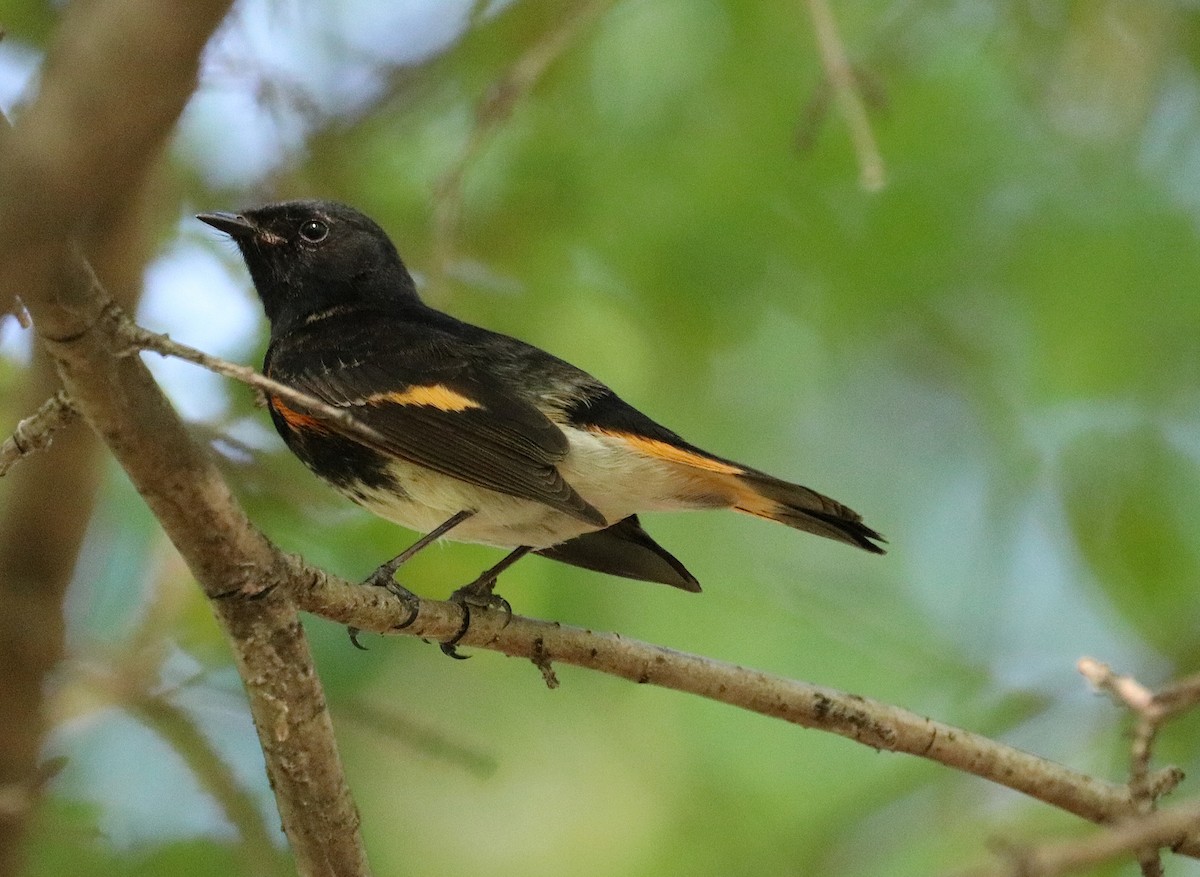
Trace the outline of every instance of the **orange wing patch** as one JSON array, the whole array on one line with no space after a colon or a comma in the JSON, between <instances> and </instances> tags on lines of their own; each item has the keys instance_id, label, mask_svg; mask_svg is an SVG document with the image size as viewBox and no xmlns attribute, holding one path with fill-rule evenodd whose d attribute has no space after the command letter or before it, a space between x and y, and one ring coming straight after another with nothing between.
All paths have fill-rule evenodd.
<instances>
[{"instance_id":1,"label":"orange wing patch","mask_svg":"<svg viewBox=\"0 0 1200 877\"><path fill-rule=\"evenodd\" d=\"M320 418L291 408L278 396L271 395L269 401L271 406L284 420L292 428L298 430L313 430L327 433L331 431L330 426Z\"/></svg>"},{"instance_id":2,"label":"orange wing patch","mask_svg":"<svg viewBox=\"0 0 1200 877\"><path fill-rule=\"evenodd\" d=\"M746 473L743 468L684 449L660 440L648 438L630 433L608 430L598 429L593 432L625 441L635 450L645 455L669 462L683 465L709 472L726 475L740 475Z\"/></svg>"},{"instance_id":3,"label":"orange wing patch","mask_svg":"<svg viewBox=\"0 0 1200 877\"><path fill-rule=\"evenodd\" d=\"M378 405L388 403L426 406L449 412L460 412L468 410L484 408L480 403L442 384L412 386L405 390L373 394L365 398L364 403L372 405Z\"/></svg>"}]
</instances>

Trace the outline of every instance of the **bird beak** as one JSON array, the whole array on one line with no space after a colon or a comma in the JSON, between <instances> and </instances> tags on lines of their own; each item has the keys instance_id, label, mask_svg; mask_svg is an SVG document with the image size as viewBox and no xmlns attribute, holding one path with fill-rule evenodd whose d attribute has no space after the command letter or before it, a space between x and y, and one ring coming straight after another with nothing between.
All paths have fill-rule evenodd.
<instances>
[{"instance_id":1,"label":"bird beak","mask_svg":"<svg viewBox=\"0 0 1200 877\"><path fill-rule=\"evenodd\" d=\"M259 233L259 228L243 215L227 212L197 213L196 218L213 227L228 234L235 239L240 238L252 237Z\"/></svg>"}]
</instances>

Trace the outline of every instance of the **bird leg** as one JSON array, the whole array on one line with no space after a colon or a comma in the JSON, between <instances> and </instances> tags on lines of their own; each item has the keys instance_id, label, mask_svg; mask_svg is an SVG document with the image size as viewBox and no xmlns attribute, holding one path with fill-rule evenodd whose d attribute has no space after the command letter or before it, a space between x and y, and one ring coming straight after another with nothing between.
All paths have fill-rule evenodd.
<instances>
[{"instance_id":1,"label":"bird leg","mask_svg":"<svg viewBox=\"0 0 1200 877\"><path fill-rule=\"evenodd\" d=\"M378 567L363 583L381 587L387 587L394 583L394 575L402 565L427 546L441 537L474 514L473 510L464 510L457 513L415 542L394 558Z\"/></svg>"},{"instance_id":2,"label":"bird leg","mask_svg":"<svg viewBox=\"0 0 1200 877\"><path fill-rule=\"evenodd\" d=\"M412 624L418 616L419 597L395 581L394 576L401 566L424 548L444 535L474 514L474 510L462 510L419 539L398 555L380 566L364 580L363 584L384 588L403 602L410 613L402 623L395 625L393 629L402 629ZM347 628L352 644L357 648L366 650L356 639L361 629L351 626Z\"/></svg>"},{"instance_id":3,"label":"bird leg","mask_svg":"<svg viewBox=\"0 0 1200 877\"><path fill-rule=\"evenodd\" d=\"M494 593L494 588L499 575L523 557L533 550L528 546L522 546L515 549L470 583L457 589L450 595L449 600L459 604L463 610L463 622L457 633L449 640L441 644L440 649L450 657L461 659L467 657L457 653L456 646L468 632L470 625L470 606L503 610L507 617L505 621L512 616L511 606L505 598Z\"/></svg>"}]
</instances>

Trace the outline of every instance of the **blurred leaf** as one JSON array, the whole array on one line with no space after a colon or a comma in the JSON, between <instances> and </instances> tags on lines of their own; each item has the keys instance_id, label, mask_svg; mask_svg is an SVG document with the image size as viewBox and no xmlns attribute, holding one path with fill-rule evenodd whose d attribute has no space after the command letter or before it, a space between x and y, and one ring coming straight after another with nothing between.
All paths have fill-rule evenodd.
<instances>
[{"instance_id":1,"label":"blurred leaf","mask_svg":"<svg viewBox=\"0 0 1200 877\"><path fill-rule=\"evenodd\" d=\"M10 0L0 7L0 23L12 39L18 39L36 45L44 44L57 21L59 9L55 4L41 0L27 0L27 2L14 2Z\"/></svg>"},{"instance_id":2,"label":"blurred leaf","mask_svg":"<svg viewBox=\"0 0 1200 877\"><path fill-rule=\"evenodd\" d=\"M121 850L110 845L98 827L98 807L51 796L42 803L29 847L30 855L23 877L115 877L160 877L167 874L183 877L224 877L242 873L242 858L234 845L219 841L198 839L164 844L153 849Z\"/></svg>"},{"instance_id":3,"label":"blurred leaf","mask_svg":"<svg viewBox=\"0 0 1200 877\"><path fill-rule=\"evenodd\" d=\"M1089 434L1071 444L1063 455L1062 478L1068 518L1084 558L1109 599L1146 640L1183 667L1193 666L1200 657L1200 546L1196 538L1196 522L1200 520L1200 474L1194 461L1169 444L1158 430L1147 427L1116 434Z\"/></svg>"},{"instance_id":4,"label":"blurred leaf","mask_svg":"<svg viewBox=\"0 0 1200 877\"><path fill-rule=\"evenodd\" d=\"M27 847L26 877L57 877L66 873L80 877L105 877L122 871L121 859L107 848L99 826L100 808L96 805L74 801L51 794L45 797L38 808Z\"/></svg>"},{"instance_id":5,"label":"blurred leaf","mask_svg":"<svg viewBox=\"0 0 1200 877\"><path fill-rule=\"evenodd\" d=\"M242 861L233 845L210 840L190 840L164 845L150 852L141 852L127 872L132 877L160 877L165 874L178 875L182 877L226 877L241 870Z\"/></svg>"}]
</instances>

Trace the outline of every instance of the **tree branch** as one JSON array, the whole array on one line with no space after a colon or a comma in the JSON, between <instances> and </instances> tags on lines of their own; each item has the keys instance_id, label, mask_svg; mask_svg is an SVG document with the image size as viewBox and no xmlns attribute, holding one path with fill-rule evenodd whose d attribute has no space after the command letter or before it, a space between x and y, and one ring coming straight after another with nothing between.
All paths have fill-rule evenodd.
<instances>
[{"instance_id":1,"label":"tree branch","mask_svg":"<svg viewBox=\"0 0 1200 877\"><path fill-rule=\"evenodd\" d=\"M10 296L20 293L81 414L110 447L209 595L235 590L270 592L280 554L251 526L207 456L196 447L139 358L126 356L110 327L125 317L103 292L74 241L87 238L99 220L121 213L169 134L194 85L200 50L230 5L228 0L198 0L185 4L164 4L156 0L112 0L70 6L51 52L36 101L4 141L0 161L0 287ZM285 829L302 875L368 874L358 817L347 787L312 657L293 604L277 593L260 599L216 601L213 608L229 637L246 690Z\"/></svg>"},{"instance_id":2,"label":"tree branch","mask_svg":"<svg viewBox=\"0 0 1200 877\"><path fill-rule=\"evenodd\" d=\"M1154 812L1158 798L1173 789L1183 778L1183 772L1177 768L1169 768L1156 774L1151 773L1150 764L1157 735L1165 723L1181 713L1195 706L1200 696L1199 676L1183 680L1167 688L1165 696L1161 696L1130 676L1117 674L1107 665L1085 656L1078 663L1079 672L1098 690L1107 692L1117 703L1129 709L1136 718L1131 744L1129 788L1135 813L1144 817ZM1136 851L1144 877L1162 877L1163 869L1158 845Z\"/></svg>"},{"instance_id":3,"label":"tree branch","mask_svg":"<svg viewBox=\"0 0 1200 877\"><path fill-rule=\"evenodd\" d=\"M112 328L127 319L119 308L106 300L85 261L75 259L73 301L96 300L65 340L43 339L81 413L112 450L208 595L268 594L260 599L218 599L213 602L215 613L230 638L238 670L245 685L283 823L302 875L368 874L359 828L359 818L344 778L332 728L308 644L294 607L282 593L269 594L277 582L278 551L253 527L233 499L211 460L190 441L185 429L139 358L127 355L122 337ZM31 299L28 304L39 328L43 309ZM55 326L70 329L65 310L56 315Z\"/></svg>"},{"instance_id":4,"label":"tree branch","mask_svg":"<svg viewBox=\"0 0 1200 877\"><path fill-rule=\"evenodd\" d=\"M701 696L810 728L831 732L879 750L908 753L971 773L1097 823L1114 822L1130 814L1130 795L1126 786L1106 782L979 735L879 701L621 637L518 616L508 621L501 611L471 610L471 624L460 643L527 659L540 666L553 661L596 670L643 684L652 684ZM408 616L404 604L383 589L352 584L293 559L288 581L300 589L293 593L301 609L364 630L446 641L460 633L464 614L458 603L421 599L416 621L399 631L393 627ZM1196 831L1179 850L1193 856L1200 855L1200 833Z\"/></svg>"},{"instance_id":5,"label":"tree branch","mask_svg":"<svg viewBox=\"0 0 1200 877\"><path fill-rule=\"evenodd\" d=\"M1108 783L978 735L877 701L619 637L516 616L505 626L503 613L471 610L471 624L461 643L530 659L545 675L556 661L696 694L806 727L832 732L878 749L913 754L980 776L1097 823L1110 823L1126 817L1134 810L1128 787ZM309 566L293 556L284 579L300 609L364 630L446 640L458 634L465 620L458 604L421 599L417 620L400 631L393 627L408 614L397 599L384 590L352 584ZM134 343L153 343L155 352L178 356L271 393L287 388L296 402L319 416L326 416L321 402L251 371L139 329L121 332ZM1200 855L1199 831L1182 849L1190 855ZM340 420L347 412L333 409Z\"/></svg>"},{"instance_id":6,"label":"tree branch","mask_svg":"<svg viewBox=\"0 0 1200 877\"><path fill-rule=\"evenodd\" d=\"M15 462L31 454L49 447L56 431L74 421L77 412L66 393L60 390L43 403L35 413L19 421L10 437L0 444L0 477L4 476Z\"/></svg>"}]
</instances>

